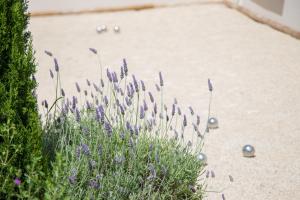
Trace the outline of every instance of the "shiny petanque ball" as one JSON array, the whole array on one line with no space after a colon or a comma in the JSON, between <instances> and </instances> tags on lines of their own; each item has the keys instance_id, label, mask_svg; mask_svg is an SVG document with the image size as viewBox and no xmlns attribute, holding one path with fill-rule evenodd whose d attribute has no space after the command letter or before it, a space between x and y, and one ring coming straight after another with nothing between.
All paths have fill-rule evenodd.
<instances>
[{"instance_id":1,"label":"shiny petanque ball","mask_svg":"<svg viewBox=\"0 0 300 200\"><path fill-rule=\"evenodd\" d=\"M120 27L119 26L115 26L114 28L114 32L117 33L121 32L120 31Z\"/></svg>"},{"instance_id":2,"label":"shiny petanque ball","mask_svg":"<svg viewBox=\"0 0 300 200\"><path fill-rule=\"evenodd\" d=\"M207 125L209 129L214 129L218 128L218 120L216 118L212 117L210 119L209 117L208 124L209 125Z\"/></svg>"},{"instance_id":3,"label":"shiny petanque ball","mask_svg":"<svg viewBox=\"0 0 300 200\"><path fill-rule=\"evenodd\" d=\"M203 153L199 153L197 157L197 158L202 164L206 165L207 163L207 156Z\"/></svg>"},{"instance_id":4,"label":"shiny petanque ball","mask_svg":"<svg viewBox=\"0 0 300 200\"><path fill-rule=\"evenodd\" d=\"M102 25L101 28L103 32L106 32L107 30L107 26L106 25Z\"/></svg>"},{"instance_id":5,"label":"shiny petanque ball","mask_svg":"<svg viewBox=\"0 0 300 200\"><path fill-rule=\"evenodd\" d=\"M242 150L244 158L245 157L255 157L255 148L251 145L245 145Z\"/></svg>"},{"instance_id":6,"label":"shiny petanque ball","mask_svg":"<svg viewBox=\"0 0 300 200\"><path fill-rule=\"evenodd\" d=\"M96 28L96 32L100 34L101 32L102 34L102 30L103 31L101 26L97 26Z\"/></svg>"}]
</instances>

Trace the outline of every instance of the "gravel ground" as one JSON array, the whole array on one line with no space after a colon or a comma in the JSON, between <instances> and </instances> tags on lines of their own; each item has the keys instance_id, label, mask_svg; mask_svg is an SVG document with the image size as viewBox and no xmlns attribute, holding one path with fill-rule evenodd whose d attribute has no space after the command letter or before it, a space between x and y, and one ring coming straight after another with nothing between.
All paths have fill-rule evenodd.
<instances>
[{"instance_id":1,"label":"gravel ground","mask_svg":"<svg viewBox=\"0 0 300 200\"><path fill-rule=\"evenodd\" d=\"M97 48L101 54L103 64L118 70L123 57L127 58L130 70L154 89L154 83L158 81L158 70L163 72L165 80L165 98L169 105L175 95L186 112L189 105L203 118L202 123L204 127L208 101L207 78L211 78L215 89L211 113L220 120L220 128L212 131L207 135L204 150L208 157L207 170L214 170L216 177L207 179L208 190L213 191L222 191L228 200L270 200L279 199L296 200L300 199L300 122L300 96L298 92L300 84L300 41L266 26L255 22L239 13L224 6L209 4L147 10L138 12L133 11L112 13L32 18L29 28L32 32L38 66L37 79L39 83L38 92L39 101L53 99L54 85L49 76L49 70L53 65L52 60L42 52L46 49L52 51L58 59L61 66L62 84L69 95L75 94L75 80L85 85L85 78L95 81L99 79L99 71L96 58L88 51L89 47ZM255 158L244 158L241 154L242 145L250 143L254 145L257 153ZM107 24L109 31L103 34L96 34L95 27L102 24ZM209 192L207 199L221 199L221 193ZM121 32L117 35L111 30L114 25L121 26ZM229 182L228 174L233 175L234 183Z\"/></svg>"}]
</instances>

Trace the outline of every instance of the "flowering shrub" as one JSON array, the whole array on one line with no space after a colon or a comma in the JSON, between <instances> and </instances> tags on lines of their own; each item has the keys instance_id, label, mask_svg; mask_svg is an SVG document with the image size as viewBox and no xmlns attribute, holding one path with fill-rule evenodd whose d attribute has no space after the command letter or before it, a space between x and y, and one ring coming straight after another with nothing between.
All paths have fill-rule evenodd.
<instances>
[{"instance_id":1,"label":"flowering shrub","mask_svg":"<svg viewBox=\"0 0 300 200\"><path fill-rule=\"evenodd\" d=\"M202 148L204 132L199 131L200 118L190 106L190 113L193 123L188 123L187 115L182 113L176 99L169 110L162 100L164 84L162 74L159 73L159 83L155 86L160 97L157 101L151 92L147 90L143 81L137 79L135 75L129 76L127 63L125 58L119 74L106 68L106 79L103 78L101 62L100 63L100 83L91 83L88 79L83 89L78 83L74 83L78 93L78 97L67 98L59 83L59 67L56 59L54 59L55 67L55 73L50 69L50 77L57 80L56 100L50 107L46 100L42 103L46 112L44 133L44 152L51 161L52 175L47 179L46 199L165 199L202 199L204 190L203 183L199 182L198 178L205 164L196 158ZM188 124L193 127L195 141L185 141L185 131ZM98 56L97 49L90 48L91 52ZM51 52L45 51L49 56L53 56ZM210 92L212 87L209 81Z\"/></svg>"}]
</instances>

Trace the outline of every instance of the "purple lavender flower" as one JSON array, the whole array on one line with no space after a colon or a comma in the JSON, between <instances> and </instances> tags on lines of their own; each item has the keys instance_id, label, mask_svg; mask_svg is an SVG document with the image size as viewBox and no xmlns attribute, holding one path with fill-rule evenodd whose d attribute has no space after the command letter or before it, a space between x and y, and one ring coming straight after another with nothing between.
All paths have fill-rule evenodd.
<instances>
[{"instance_id":1,"label":"purple lavender flower","mask_svg":"<svg viewBox=\"0 0 300 200\"><path fill-rule=\"evenodd\" d=\"M94 189L99 189L100 187L100 183L99 185L98 181L94 180L90 180L89 182L89 186Z\"/></svg>"},{"instance_id":2,"label":"purple lavender flower","mask_svg":"<svg viewBox=\"0 0 300 200\"><path fill-rule=\"evenodd\" d=\"M75 85L76 85L77 92L80 93L81 90L79 85L76 81Z\"/></svg>"},{"instance_id":3,"label":"purple lavender flower","mask_svg":"<svg viewBox=\"0 0 300 200\"><path fill-rule=\"evenodd\" d=\"M143 106L140 106L140 119L144 119L145 115L144 109Z\"/></svg>"},{"instance_id":4,"label":"purple lavender flower","mask_svg":"<svg viewBox=\"0 0 300 200\"><path fill-rule=\"evenodd\" d=\"M59 66L56 58L54 58L55 70L57 72L59 72Z\"/></svg>"},{"instance_id":5,"label":"purple lavender flower","mask_svg":"<svg viewBox=\"0 0 300 200\"><path fill-rule=\"evenodd\" d=\"M154 110L155 116L157 113L157 104L155 103L153 108Z\"/></svg>"},{"instance_id":6,"label":"purple lavender flower","mask_svg":"<svg viewBox=\"0 0 300 200\"><path fill-rule=\"evenodd\" d=\"M61 90L61 94L64 98L65 97L65 93L62 87Z\"/></svg>"},{"instance_id":7,"label":"purple lavender flower","mask_svg":"<svg viewBox=\"0 0 300 200\"><path fill-rule=\"evenodd\" d=\"M111 137L112 133L112 129L111 125L107 122L104 122L104 128L106 131L109 137Z\"/></svg>"},{"instance_id":8,"label":"purple lavender flower","mask_svg":"<svg viewBox=\"0 0 300 200\"><path fill-rule=\"evenodd\" d=\"M198 126L197 126L193 123L192 123L194 130L194 131L198 132Z\"/></svg>"},{"instance_id":9,"label":"purple lavender flower","mask_svg":"<svg viewBox=\"0 0 300 200\"><path fill-rule=\"evenodd\" d=\"M177 111L178 115L181 115L181 110L178 106L177 108Z\"/></svg>"},{"instance_id":10,"label":"purple lavender flower","mask_svg":"<svg viewBox=\"0 0 300 200\"><path fill-rule=\"evenodd\" d=\"M192 107L190 105L189 108L191 115L194 115L194 111Z\"/></svg>"},{"instance_id":11,"label":"purple lavender flower","mask_svg":"<svg viewBox=\"0 0 300 200\"><path fill-rule=\"evenodd\" d=\"M147 111L148 110L148 106L145 100L143 100L143 103L144 111Z\"/></svg>"},{"instance_id":12,"label":"purple lavender flower","mask_svg":"<svg viewBox=\"0 0 300 200\"><path fill-rule=\"evenodd\" d=\"M187 125L187 120L186 115L184 115L183 122L183 126L186 127Z\"/></svg>"},{"instance_id":13,"label":"purple lavender flower","mask_svg":"<svg viewBox=\"0 0 300 200\"><path fill-rule=\"evenodd\" d=\"M98 86L94 83L93 82L93 86L96 92L99 92L100 90Z\"/></svg>"},{"instance_id":14,"label":"purple lavender flower","mask_svg":"<svg viewBox=\"0 0 300 200\"><path fill-rule=\"evenodd\" d=\"M79 110L76 108L75 113L76 111L76 121L79 122L80 122L81 119Z\"/></svg>"},{"instance_id":15,"label":"purple lavender flower","mask_svg":"<svg viewBox=\"0 0 300 200\"><path fill-rule=\"evenodd\" d=\"M223 195L222 193L222 200L226 200L225 197L224 193Z\"/></svg>"},{"instance_id":16,"label":"purple lavender flower","mask_svg":"<svg viewBox=\"0 0 300 200\"><path fill-rule=\"evenodd\" d=\"M154 101L154 98L151 92L148 92L150 99L150 100L153 104Z\"/></svg>"},{"instance_id":17,"label":"purple lavender flower","mask_svg":"<svg viewBox=\"0 0 300 200\"><path fill-rule=\"evenodd\" d=\"M91 84L89 80L87 79L86 78L87 85L90 86Z\"/></svg>"},{"instance_id":18,"label":"purple lavender flower","mask_svg":"<svg viewBox=\"0 0 300 200\"><path fill-rule=\"evenodd\" d=\"M160 71L159 74L160 85L162 88L164 84L163 81L162 73Z\"/></svg>"},{"instance_id":19,"label":"purple lavender flower","mask_svg":"<svg viewBox=\"0 0 300 200\"><path fill-rule=\"evenodd\" d=\"M213 91L213 87L211 82L209 78L208 80L208 87L210 92L212 92Z\"/></svg>"},{"instance_id":20,"label":"purple lavender flower","mask_svg":"<svg viewBox=\"0 0 300 200\"><path fill-rule=\"evenodd\" d=\"M175 114L175 104L173 104L172 107L171 115L174 116Z\"/></svg>"},{"instance_id":21,"label":"purple lavender flower","mask_svg":"<svg viewBox=\"0 0 300 200\"><path fill-rule=\"evenodd\" d=\"M89 48L89 49L92 53L97 54L97 50L93 48Z\"/></svg>"},{"instance_id":22,"label":"purple lavender flower","mask_svg":"<svg viewBox=\"0 0 300 200\"><path fill-rule=\"evenodd\" d=\"M110 82L114 81L112 79L112 75L107 67L107 76Z\"/></svg>"},{"instance_id":23,"label":"purple lavender flower","mask_svg":"<svg viewBox=\"0 0 300 200\"><path fill-rule=\"evenodd\" d=\"M90 150L88 146L88 145L83 143L82 145L81 143L81 149L83 153L84 154L88 156L90 155Z\"/></svg>"},{"instance_id":24,"label":"purple lavender flower","mask_svg":"<svg viewBox=\"0 0 300 200\"><path fill-rule=\"evenodd\" d=\"M51 57L53 56L53 55L50 51L44 50L44 53Z\"/></svg>"},{"instance_id":25,"label":"purple lavender flower","mask_svg":"<svg viewBox=\"0 0 300 200\"><path fill-rule=\"evenodd\" d=\"M77 99L74 95L72 98L72 109L75 109L76 108L77 100Z\"/></svg>"},{"instance_id":26,"label":"purple lavender flower","mask_svg":"<svg viewBox=\"0 0 300 200\"><path fill-rule=\"evenodd\" d=\"M120 88L120 92L121 96L124 96L124 92L123 92L122 88Z\"/></svg>"},{"instance_id":27,"label":"purple lavender flower","mask_svg":"<svg viewBox=\"0 0 300 200\"><path fill-rule=\"evenodd\" d=\"M120 75L120 76L121 81L124 77L124 69L122 65L121 67L121 68L120 72L121 70Z\"/></svg>"},{"instance_id":28,"label":"purple lavender flower","mask_svg":"<svg viewBox=\"0 0 300 200\"><path fill-rule=\"evenodd\" d=\"M135 87L135 91L138 92L139 92L139 88L138 83L134 75L132 75L134 87Z\"/></svg>"},{"instance_id":29,"label":"purple lavender flower","mask_svg":"<svg viewBox=\"0 0 300 200\"><path fill-rule=\"evenodd\" d=\"M154 166L151 162L148 167L149 171L150 171L150 176L146 179L152 179L156 178L156 171Z\"/></svg>"},{"instance_id":30,"label":"purple lavender flower","mask_svg":"<svg viewBox=\"0 0 300 200\"><path fill-rule=\"evenodd\" d=\"M160 88L158 84L155 84L156 88L157 91L160 92Z\"/></svg>"},{"instance_id":31,"label":"purple lavender flower","mask_svg":"<svg viewBox=\"0 0 300 200\"><path fill-rule=\"evenodd\" d=\"M128 69L126 60L124 57L123 62L123 64L125 76L129 75L128 74Z\"/></svg>"},{"instance_id":32,"label":"purple lavender flower","mask_svg":"<svg viewBox=\"0 0 300 200\"><path fill-rule=\"evenodd\" d=\"M145 91L146 90L144 82L142 80L140 81L141 83L142 91Z\"/></svg>"},{"instance_id":33,"label":"purple lavender flower","mask_svg":"<svg viewBox=\"0 0 300 200\"><path fill-rule=\"evenodd\" d=\"M21 180L19 178L15 178L14 180L14 184L18 186L21 185Z\"/></svg>"},{"instance_id":34,"label":"purple lavender flower","mask_svg":"<svg viewBox=\"0 0 300 200\"><path fill-rule=\"evenodd\" d=\"M102 88L104 88L104 83L103 79L100 80Z\"/></svg>"},{"instance_id":35,"label":"purple lavender flower","mask_svg":"<svg viewBox=\"0 0 300 200\"><path fill-rule=\"evenodd\" d=\"M206 172L206 178L209 178L209 175L210 173L208 169Z\"/></svg>"},{"instance_id":36,"label":"purple lavender flower","mask_svg":"<svg viewBox=\"0 0 300 200\"><path fill-rule=\"evenodd\" d=\"M53 79L54 77L54 75L51 69L49 69L51 78Z\"/></svg>"},{"instance_id":37,"label":"purple lavender flower","mask_svg":"<svg viewBox=\"0 0 300 200\"><path fill-rule=\"evenodd\" d=\"M113 72L112 75L112 79L115 84L116 82L117 84L118 80L116 72Z\"/></svg>"},{"instance_id":38,"label":"purple lavender flower","mask_svg":"<svg viewBox=\"0 0 300 200\"><path fill-rule=\"evenodd\" d=\"M125 111L123 106L122 105L118 106L120 107L120 111L122 115L125 115Z\"/></svg>"},{"instance_id":39,"label":"purple lavender flower","mask_svg":"<svg viewBox=\"0 0 300 200\"><path fill-rule=\"evenodd\" d=\"M88 101L86 101L86 107L89 111L92 107L92 106L90 102Z\"/></svg>"},{"instance_id":40,"label":"purple lavender flower","mask_svg":"<svg viewBox=\"0 0 300 200\"><path fill-rule=\"evenodd\" d=\"M127 97L125 97L126 105L129 106L132 104L131 100Z\"/></svg>"},{"instance_id":41,"label":"purple lavender flower","mask_svg":"<svg viewBox=\"0 0 300 200\"><path fill-rule=\"evenodd\" d=\"M201 116L197 115L197 122L196 123L198 127L200 123L200 117Z\"/></svg>"},{"instance_id":42,"label":"purple lavender flower","mask_svg":"<svg viewBox=\"0 0 300 200\"><path fill-rule=\"evenodd\" d=\"M134 87L132 83L130 82L129 84L130 88L130 92L131 96L133 96L135 89L134 91Z\"/></svg>"},{"instance_id":43,"label":"purple lavender flower","mask_svg":"<svg viewBox=\"0 0 300 200\"><path fill-rule=\"evenodd\" d=\"M70 184L74 185L75 184L77 180L77 176L76 175L72 175L68 177L68 179L70 183Z\"/></svg>"},{"instance_id":44,"label":"purple lavender flower","mask_svg":"<svg viewBox=\"0 0 300 200\"><path fill-rule=\"evenodd\" d=\"M108 103L108 99L107 96L104 96L104 103L107 107Z\"/></svg>"}]
</instances>

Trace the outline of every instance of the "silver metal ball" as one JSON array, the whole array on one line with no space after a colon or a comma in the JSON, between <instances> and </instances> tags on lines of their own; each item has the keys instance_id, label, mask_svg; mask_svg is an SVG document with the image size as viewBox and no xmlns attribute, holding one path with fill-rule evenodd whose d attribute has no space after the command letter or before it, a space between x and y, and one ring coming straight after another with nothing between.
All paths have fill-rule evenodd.
<instances>
[{"instance_id":1,"label":"silver metal ball","mask_svg":"<svg viewBox=\"0 0 300 200\"><path fill-rule=\"evenodd\" d=\"M242 150L244 158L245 157L255 157L255 148L251 145L245 145Z\"/></svg>"},{"instance_id":2,"label":"silver metal ball","mask_svg":"<svg viewBox=\"0 0 300 200\"><path fill-rule=\"evenodd\" d=\"M214 129L218 128L218 120L216 118L212 117L208 119L208 124L207 125L209 129Z\"/></svg>"},{"instance_id":3,"label":"silver metal ball","mask_svg":"<svg viewBox=\"0 0 300 200\"><path fill-rule=\"evenodd\" d=\"M117 33L121 32L120 31L120 27L119 26L115 26L114 28L114 32Z\"/></svg>"},{"instance_id":4,"label":"silver metal ball","mask_svg":"<svg viewBox=\"0 0 300 200\"><path fill-rule=\"evenodd\" d=\"M102 34L102 30L103 31L101 26L97 26L96 28L96 32L100 34L101 32Z\"/></svg>"},{"instance_id":5,"label":"silver metal ball","mask_svg":"<svg viewBox=\"0 0 300 200\"><path fill-rule=\"evenodd\" d=\"M207 156L203 153L199 153L197 157L197 158L202 164L206 165L207 163Z\"/></svg>"},{"instance_id":6,"label":"silver metal ball","mask_svg":"<svg viewBox=\"0 0 300 200\"><path fill-rule=\"evenodd\" d=\"M102 31L106 32L107 30L107 26L106 25L102 25L101 27Z\"/></svg>"}]
</instances>

